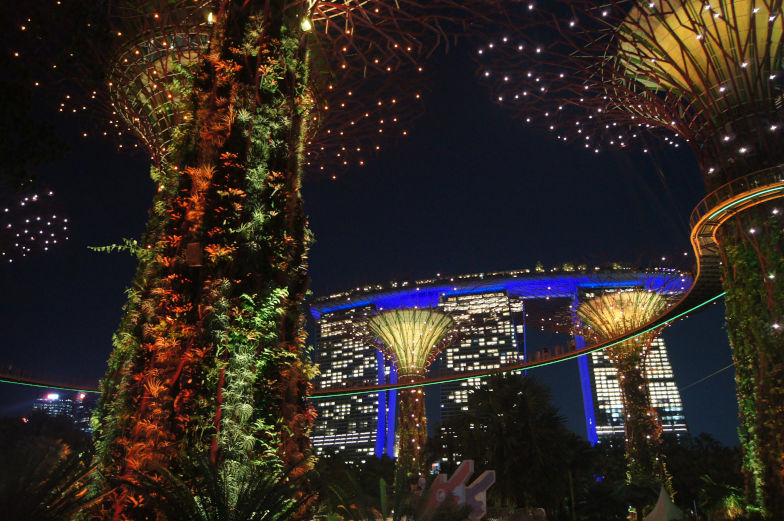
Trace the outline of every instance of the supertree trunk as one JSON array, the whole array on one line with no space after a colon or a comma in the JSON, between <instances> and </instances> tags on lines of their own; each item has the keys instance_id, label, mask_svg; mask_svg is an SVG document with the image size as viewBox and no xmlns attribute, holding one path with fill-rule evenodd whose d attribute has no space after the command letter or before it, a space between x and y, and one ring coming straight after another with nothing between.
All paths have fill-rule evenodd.
<instances>
[{"instance_id":1,"label":"supertree trunk","mask_svg":"<svg viewBox=\"0 0 784 521\"><path fill-rule=\"evenodd\" d=\"M145 240L139 250L140 264L104 383L96 433L101 467L108 479L133 480L137 473L154 473L156 464L177 468L177 459L191 452L208 452L214 461L239 467L249 463L263 470L267 465L293 467L295 476L308 468L309 445L306 437L314 416L306 401L309 365L304 361L304 338L301 304L307 285L306 268L309 237L300 194L303 132L311 101L307 88L307 57L305 37L300 33L300 6L286 8L282 0L239 9L226 2L217 14L209 52L194 81L193 99L196 117L191 127L180 135L167 165L152 173L159 187ZM144 499L121 487L102 515L116 519L136 518L145 512Z\"/></svg>"},{"instance_id":2,"label":"supertree trunk","mask_svg":"<svg viewBox=\"0 0 784 521\"><path fill-rule=\"evenodd\" d=\"M782 230L782 209L779 200L750 209L728 222L720 230L720 250L722 255L727 325L736 371L736 386L741 422L739 433L744 452L744 469L747 499L771 519L784 519L784 337L782 333L784 326L784 284L782 278L784 271L784 234Z\"/></svg>"},{"instance_id":3,"label":"supertree trunk","mask_svg":"<svg viewBox=\"0 0 784 521\"><path fill-rule=\"evenodd\" d=\"M400 478L409 481L416 480L423 474L424 468L423 452L427 439L427 426L424 387L412 387L399 390L398 442L397 465L396 473ZM415 383L416 379L404 378L399 381L406 381L410 383Z\"/></svg>"},{"instance_id":4,"label":"supertree trunk","mask_svg":"<svg viewBox=\"0 0 784 521\"><path fill-rule=\"evenodd\" d=\"M633 347L630 351L619 357L618 349L608 348L608 354L616 369L623 402L626 458L627 466L627 481L632 482L652 479L663 484L670 494L673 493L671 479L666 469L661 447L661 438L662 430L656 411L651 406L648 386L644 371L644 359L641 353Z\"/></svg>"}]
</instances>

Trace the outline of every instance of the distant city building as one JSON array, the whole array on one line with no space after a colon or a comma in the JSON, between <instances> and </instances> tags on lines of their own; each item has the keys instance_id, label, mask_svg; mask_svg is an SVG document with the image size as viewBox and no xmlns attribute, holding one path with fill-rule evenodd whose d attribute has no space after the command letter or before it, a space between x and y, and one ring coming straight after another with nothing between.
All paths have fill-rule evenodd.
<instances>
[{"instance_id":1,"label":"distant city building","mask_svg":"<svg viewBox=\"0 0 784 521\"><path fill-rule=\"evenodd\" d=\"M85 393L78 393L68 396L57 393L49 393L44 396L35 400L32 408L34 412L39 411L49 416L56 417L64 416L71 420L74 424L76 428L86 433L91 434L90 420L94 408L94 404L88 400Z\"/></svg>"},{"instance_id":2,"label":"distant city building","mask_svg":"<svg viewBox=\"0 0 784 521\"><path fill-rule=\"evenodd\" d=\"M396 391L347 396L317 400L318 417L310 438L318 454L329 448L344 455L348 460L358 462L375 454L393 454ZM316 360L321 371L314 381L317 386L325 388L338 388L380 382L394 381L395 376L379 350L362 342L354 336L352 327L356 321L367 316L370 306L359 306L354 308L330 310L318 323ZM392 402L392 408L388 407L388 400ZM394 427L387 432L388 424Z\"/></svg>"},{"instance_id":3,"label":"distant city building","mask_svg":"<svg viewBox=\"0 0 784 521\"><path fill-rule=\"evenodd\" d=\"M684 410L679 391L675 383L664 340L660 337L653 340L645 362L645 374L648 381L651 405L656 410L664 432L679 435L687 432ZM595 410L595 431L591 432L589 425L589 438L593 441L601 441L608 438L624 437L623 407L621 393L616 371L605 352L595 352L590 354L590 379L593 383L592 390L592 397Z\"/></svg>"},{"instance_id":4,"label":"distant city building","mask_svg":"<svg viewBox=\"0 0 784 521\"><path fill-rule=\"evenodd\" d=\"M64 416L71 418L73 417L74 404L72 399L69 397L62 397L57 393L49 393L43 397L36 399L33 405L33 411L39 411L49 416L55 417Z\"/></svg>"},{"instance_id":5,"label":"distant city building","mask_svg":"<svg viewBox=\"0 0 784 521\"><path fill-rule=\"evenodd\" d=\"M440 358L444 372L463 372L497 368L516 361L520 358L522 349L518 350L518 344L515 331L516 322L522 325L522 303L509 295L506 291L491 291L448 296L443 298L440 307L449 312L459 321L467 321L470 325L468 330L464 330L460 341L448 347ZM442 420L455 415L467 409L466 403L472 390L485 384L483 379L472 379L441 385L440 407Z\"/></svg>"},{"instance_id":6,"label":"distant city building","mask_svg":"<svg viewBox=\"0 0 784 521\"><path fill-rule=\"evenodd\" d=\"M445 310L460 320L471 318L470 326L462 331L462 339L444 350L435 366L441 374L455 374L495 368L529 357L526 335L528 308L547 301L553 313L557 301L568 306L589 288L594 291L626 284L666 284L673 272L662 272L660 279L650 272L609 270L577 271L570 269L558 272L538 269L462 276L368 286L317 299L310 307L317 326L315 359L321 369L313 384L320 389L339 389L396 382L396 374L378 350L361 342L353 333L357 322L380 310L419 306ZM395 456L396 390L346 396L325 396L313 400L318 413L311 438L317 454L330 450L340 454L349 462L361 462L371 456ZM616 398L617 381L613 384L615 373L606 367L601 352L578 358L588 438L596 444L600 425L602 436L624 431L615 407L620 407L620 393ZM663 342L657 338L649 356L652 397L667 431L685 430L683 410ZM441 385L440 402L441 420L464 411L471 390L486 383L479 378ZM578 336L574 341L577 348L584 344Z\"/></svg>"}]
</instances>

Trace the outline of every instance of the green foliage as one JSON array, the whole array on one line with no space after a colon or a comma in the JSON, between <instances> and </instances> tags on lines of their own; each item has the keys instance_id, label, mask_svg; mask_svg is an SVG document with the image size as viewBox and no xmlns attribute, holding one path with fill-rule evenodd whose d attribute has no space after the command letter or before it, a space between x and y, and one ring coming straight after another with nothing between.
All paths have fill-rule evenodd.
<instances>
[{"instance_id":1,"label":"green foliage","mask_svg":"<svg viewBox=\"0 0 784 521\"><path fill-rule=\"evenodd\" d=\"M183 470L177 474L162 466L156 469L160 477L155 479L144 477L134 482L133 488L143 496L148 498L157 512L164 515L167 521L289 521L309 500L298 492L298 482L285 472L268 470L263 472L251 465L216 465L205 455L183 460Z\"/></svg>"},{"instance_id":2,"label":"green foliage","mask_svg":"<svg viewBox=\"0 0 784 521\"><path fill-rule=\"evenodd\" d=\"M395 469L393 461L385 456L381 458L370 457L364 464L350 465L343 462L339 455L329 454L320 458L312 474L312 479L319 492L319 511L316 517L330 521L464 521L468 513L468 509L458 507L455 501L446 500L433 511L425 511L424 506L430 492L429 485L422 489L408 483L401 469Z\"/></svg>"},{"instance_id":3,"label":"green foliage","mask_svg":"<svg viewBox=\"0 0 784 521\"><path fill-rule=\"evenodd\" d=\"M692 509L695 502L700 512L708 512L719 508L727 497L742 491L743 479L740 469L741 465L741 452L739 447L730 448L722 445L708 434L703 433L695 437L683 435L677 438L671 435L664 435L663 450L667 457L668 467L672 475L673 485L677 493L673 501L683 509Z\"/></svg>"},{"instance_id":4,"label":"green foliage","mask_svg":"<svg viewBox=\"0 0 784 521\"><path fill-rule=\"evenodd\" d=\"M35 415L25 424L19 419L0 420L0 445L4 448L0 453L0 509L3 519L33 521L67 521L72 519L81 511L100 499L87 491L88 478L94 469L90 465L89 441L79 432L75 430L69 420L60 418L50 418L43 415Z\"/></svg>"},{"instance_id":5,"label":"green foliage","mask_svg":"<svg viewBox=\"0 0 784 521\"><path fill-rule=\"evenodd\" d=\"M780 211L774 215L775 203L768 203L743 213L721 229L720 243L723 251L723 284L727 293L725 298L727 325L736 371L736 386L741 422L739 436L743 449L743 466L746 477L746 497L749 504L758 506L764 516L773 519L784 517L784 460L781 455L784 444L784 415L780 412L784 399L784 275L784 233Z\"/></svg>"},{"instance_id":6,"label":"green foliage","mask_svg":"<svg viewBox=\"0 0 784 521\"><path fill-rule=\"evenodd\" d=\"M391 493L389 485L393 482L395 470L395 462L385 454L382 458L370 457L363 464L347 464L340 453L328 452L319 457L311 474L311 479L319 498L319 512L336 512L341 505L347 504L347 492L351 491L351 503L355 503L380 507L382 511L387 509L384 505ZM349 490L344 490L346 482L350 484ZM378 486L383 479L385 487Z\"/></svg>"},{"instance_id":7,"label":"green foliage","mask_svg":"<svg viewBox=\"0 0 784 521\"><path fill-rule=\"evenodd\" d=\"M261 305L257 305L253 297L246 295L240 296L240 307L236 309L226 333L228 342L225 348L218 344L218 357L224 349L228 350L225 362L221 364L226 373L225 378L223 410L219 445L222 449L226 464L230 461L237 465L242 464L250 457L254 463L268 467L281 463L276 453L281 439L277 432L275 418L270 417L264 408L256 407L256 403L268 403L274 399L271 382L262 379L273 373L277 357L289 356L274 349L278 340L277 323L282 311L280 304L286 296L286 289L278 288Z\"/></svg>"},{"instance_id":8,"label":"green foliage","mask_svg":"<svg viewBox=\"0 0 784 521\"><path fill-rule=\"evenodd\" d=\"M607 440L592 447L567 429L550 401L549 390L529 377L492 377L487 388L475 391L469 399L467 412L443 422L428 446L431 460L447 461L443 470L450 473L462 459L474 459L478 469L496 469L497 482L488 492L488 505L491 516L514 517L521 508L545 507L548 520L627 520L629 505L641 513L648 512L659 496L660 483L645 474L635 474L631 480L627 475L624 439ZM708 435L667 439L664 448L678 493L674 501L685 510L692 510L695 501L701 513L711 513L710 519L725 519L718 516L727 498L732 498L741 482L737 469L740 457L738 450L722 446Z\"/></svg>"},{"instance_id":9,"label":"green foliage","mask_svg":"<svg viewBox=\"0 0 784 521\"><path fill-rule=\"evenodd\" d=\"M103 246L88 246L88 249L97 252L105 253L120 252L127 252L141 259L144 258L146 261L150 256L150 251L146 248L142 247L136 239L126 239L128 238L122 240L122 244L114 244Z\"/></svg>"}]
</instances>

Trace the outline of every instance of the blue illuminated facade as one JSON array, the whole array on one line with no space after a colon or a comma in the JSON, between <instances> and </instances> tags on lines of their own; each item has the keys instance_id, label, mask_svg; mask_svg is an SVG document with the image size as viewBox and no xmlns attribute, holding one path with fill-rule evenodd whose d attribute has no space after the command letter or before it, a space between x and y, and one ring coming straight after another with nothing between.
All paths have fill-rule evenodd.
<instances>
[{"instance_id":1,"label":"blue illuminated facade","mask_svg":"<svg viewBox=\"0 0 784 521\"><path fill-rule=\"evenodd\" d=\"M681 293L690 285L692 279L673 270L641 271L596 268L591 270L525 270L451 277L368 286L318 299L311 306L311 313L317 324L316 357L321 373L314 382L317 388L340 388L396 382L394 371L377 350L362 343L352 335L354 324L371 313L383 310L414 307L438 308L470 321L470 326L462 335L462 339L445 350L436 363L441 373L457 374L462 372L494 368L527 358L526 329L530 309L538 307L553 315L561 314L557 302L567 307L587 291L599 292L605 289L637 287L664 293ZM369 456L394 455L396 391L385 391L374 394L317 399L313 401L319 413L312 438L317 453L332 450L342 453L347 460L359 462ZM599 406L594 381L593 359L585 356L578 359L588 439L593 445L602 431ZM461 412L473 387L484 385L482 379L441 386L440 405L442 419ZM675 423L682 424L682 406L679 413L671 411ZM577 348L584 346L584 339L575 336L574 341ZM674 399L670 408L678 407Z\"/></svg>"},{"instance_id":2,"label":"blue illuminated facade","mask_svg":"<svg viewBox=\"0 0 784 521\"><path fill-rule=\"evenodd\" d=\"M577 358L578 364L584 411L586 426L587 439L592 446L598 442L598 438L596 424L596 419L594 407L594 397L592 393L593 387L589 364L588 355L584 355ZM585 342L583 337L579 336L575 336L576 346L578 350L585 347Z\"/></svg>"}]
</instances>

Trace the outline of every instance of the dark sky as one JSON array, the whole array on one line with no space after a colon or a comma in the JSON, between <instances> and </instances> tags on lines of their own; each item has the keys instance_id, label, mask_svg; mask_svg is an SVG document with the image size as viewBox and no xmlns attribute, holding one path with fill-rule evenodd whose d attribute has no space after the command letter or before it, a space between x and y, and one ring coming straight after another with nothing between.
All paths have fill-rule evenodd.
<instances>
[{"instance_id":1,"label":"dark sky","mask_svg":"<svg viewBox=\"0 0 784 521\"><path fill-rule=\"evenodd\" d=\"M649 160L634 154L593 154L558 142L509 118L476 82L470 61L458 50L432 68L435 86L426 97L426 112L412 127L409 137L360 169L345 173L335 181L309 174L304 189L307 210L316 239L311 254L312 291L317 296L366 283L416 279L437 273L458 274L532 267L538 260L549 266L566 261L596 263L618 260L647 263L653 258L680 256L689 251L686 224L690 210L704 193L689 151L656 153L658 171ZM111 336L120 319L124 293L136 263L129 255L96 253L86 249L90 245L106 245L141 236L153 189L144 162L115 152L112 143L80 139L73 121L57 120L65 139L73 143L66 158L39 170L39 177L57 192L71 216L73 232L69 244L47 254L0 268L2 333L0 337L0 365L12 364L47 378L94 383L102 376L111 346ZM678 385L685 386L731 363L721 303L668 329L665 334ZM709 432L726 444L737 444L733 372L729 370L683 391L687 420L693 433ZM584 435L576 362L568 362L530 372L552 387L555 400L573 430ZM25 414L42 391L0 384L0 416Z\"/></svg>"}]
</instances>

